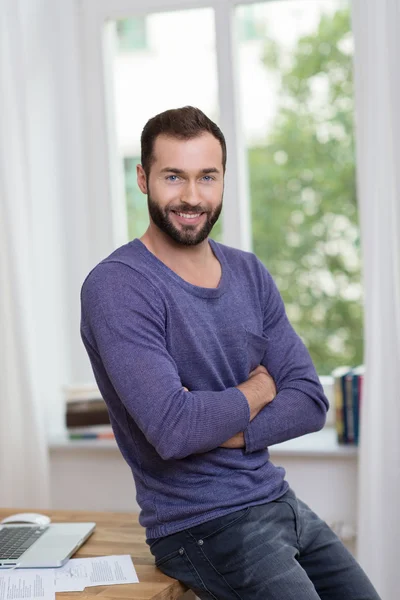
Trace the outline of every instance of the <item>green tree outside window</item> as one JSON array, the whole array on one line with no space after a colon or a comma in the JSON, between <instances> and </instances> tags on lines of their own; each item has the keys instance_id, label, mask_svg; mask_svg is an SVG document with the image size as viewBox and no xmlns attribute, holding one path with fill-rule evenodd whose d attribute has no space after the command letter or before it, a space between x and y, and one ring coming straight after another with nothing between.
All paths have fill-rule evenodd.
<instances>
[{"instance_id":1,"label":"green tree outside window","mask_svg":"<svg viewBox=\"0 0 400 600\"><path fill-rule=\"evenodd\" d=\"M119 50L122 51L128 51L133 52L147 49L147 40L146 17L142 16L138 17L120 20L116 22Z\"/></svg>"},{"instance_id":2,"label":"green tree outside window","mask_svg":"<svg viewBox=\"0 0 400 600\"><path fill-rule=\"evenodd\" d=\"M284 58L284 51L273 39L266 42L264 64L280 75L281 87L279 106L275 120L264 145L248 149L254 251L271 272L282 294L290 320L306 344L319 373L328 374L340 364L356 365L363 361L363 318L360 273L360 250L356 188L353 109L353 77L350 16L349 10L340 10L335 13L322 15L316 31L299 39L289 64Z\"/></svg>"}]
</instances>

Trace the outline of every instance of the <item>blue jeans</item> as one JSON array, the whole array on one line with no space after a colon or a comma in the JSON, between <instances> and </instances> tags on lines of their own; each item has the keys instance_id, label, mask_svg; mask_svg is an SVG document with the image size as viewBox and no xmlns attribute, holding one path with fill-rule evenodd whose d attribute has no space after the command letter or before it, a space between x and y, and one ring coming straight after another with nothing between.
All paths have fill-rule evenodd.
<instances>
[{"instance_id":1,"label":"blue jeans","mask_svg":"<svg viewBox=\"0 0 400 600\"><path fill-rule=\"evenodd\" d=\"M181 581L203 600L379 600L379 596L357 562L330 528L304 503L289 489L280 499L269 503L244 509L169 536L148 541L157 566L163 573Z\"/></svg>"}]
</instances>

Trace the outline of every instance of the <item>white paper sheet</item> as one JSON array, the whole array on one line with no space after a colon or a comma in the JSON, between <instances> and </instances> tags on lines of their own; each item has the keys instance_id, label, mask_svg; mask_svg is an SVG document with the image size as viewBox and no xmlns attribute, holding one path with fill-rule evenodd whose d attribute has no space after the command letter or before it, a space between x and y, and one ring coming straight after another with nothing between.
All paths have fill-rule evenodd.
<instances>
[{"instance_id":1,"label":"white paper sheet","mask_svg":"<svg viewBox=\"0 0 400 600\"><path fill-rule=\"evenodd\" d=\"M23 570L16 569L14 570L0 570L0 600L54 600L55 596L54 573L54 569L44 570L31 570L27 569Z\"/></svg>"},{"instance_id":2,"label":"white paper sheet","mask_svg":"<svg viewBox=\"0 0 400 600\"><path fill-rule=\"evenodd\" d=\"M56 592L65 591L82 590L86 587L90 587L102 585L110 585L136 583L139 582L131 557L128 555L114 555L116 556L76 559L71 559L64 566L59 569L55 569L56 587Z\"/></svg>"},{"instance_id":3,"label":"white paper sheet","mask_svg":"<svg viewBox=\"0 0 400 600\"><path fill-rule=\"evenodd\" d=\"M127 554L102 557L77 559L70 559L63 567L54 569L30 569L0 570L0 600L55 600L55 592L82 591L87 587L103 585L129 584L139 582L131 557Z\"/></svg>"}]
</instances>

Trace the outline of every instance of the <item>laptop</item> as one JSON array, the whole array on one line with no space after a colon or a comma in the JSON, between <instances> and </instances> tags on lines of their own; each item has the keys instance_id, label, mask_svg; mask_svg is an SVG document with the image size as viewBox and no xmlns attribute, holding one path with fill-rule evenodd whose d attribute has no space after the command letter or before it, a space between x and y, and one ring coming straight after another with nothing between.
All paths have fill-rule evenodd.
<instances>
[{"instance_id":1,"label":"laptop","mask_svg":"<svg viewBox=\"0 0 400 600\"><path fill-rule=\"evenodd\" d=\"M48 568L61 567L79 548L89 537L93 533L96 523L68 523L43 525L29 524L0 524L0 569L25 568Z\"/></svg>"}]
</instances>

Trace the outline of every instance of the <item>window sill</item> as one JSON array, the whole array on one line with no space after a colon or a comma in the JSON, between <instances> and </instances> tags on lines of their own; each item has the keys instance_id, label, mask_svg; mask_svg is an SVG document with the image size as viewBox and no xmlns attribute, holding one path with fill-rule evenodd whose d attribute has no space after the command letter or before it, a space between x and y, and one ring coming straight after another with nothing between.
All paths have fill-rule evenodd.
<instances>
[{"instance_id":1,"label":"window sill","mask_svg":"<svg viewBox=\"0 0 400 600\"><path fill-rule=\"evenodd\" d=\"M327 427L321 431L303 436L271 447L270 449L271 457L278 456L308 457L321 458L347 458L356 457L358 453L358 448L353 446L340 446L337 442L335 429L331 427ZM64 450L68 451L79 450L86 450L91 451L100 450L119 451L118 447L115 440L71 440L65 435L58 435L49 439L49 447L50 451L57 451Z\"/></svg>"},{"instance_id":2,"label":"window sill","mask_svg":"<svg viewBox=\"0 0 400 600\"><path fill-rule=\"evenodd\" d=\"M66 434L61 434L57 435L54 435L49 438L48 445L49 451L56 450L94 450L105 449L107 450L120 451L114 439L103 439L95 440L97 439L81 440L70 440Z\"/></svg>"},{"instance_id":3,"label":"window sill","mask_svg":"<svg viewBox=\"0 0 400 600\"><path fill-rule=\"evenodd\" d=\"M272 458L275 456L291 456L323 458L330 458L335 457L346 458L357 457L358 453L358 447L352 446L339 445L337 441L336 432L335 428L331 427L326 427L320 431L302 436L302 437L287 441L270 447L270 453Z\"/></svg>"}]
</instances>

